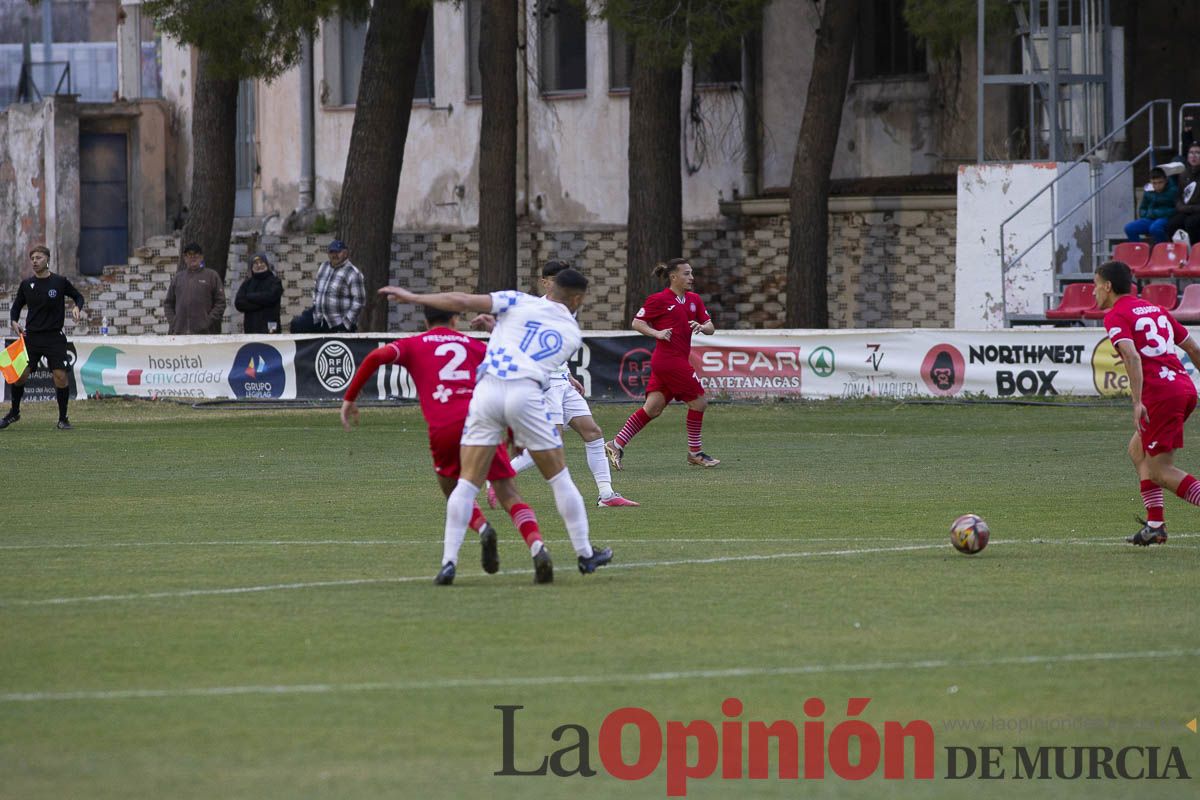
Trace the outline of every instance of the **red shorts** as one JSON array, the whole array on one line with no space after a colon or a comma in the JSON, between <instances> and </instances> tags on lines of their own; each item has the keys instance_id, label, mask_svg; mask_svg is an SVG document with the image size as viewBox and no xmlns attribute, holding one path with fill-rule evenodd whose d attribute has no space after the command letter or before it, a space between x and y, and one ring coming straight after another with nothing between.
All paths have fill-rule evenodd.
<instances>
[{"instance_id":1,"label":"red shorts","mask_svg":"<svg viewBox=\"0 0 1200 800\"><path fill-rule=\"evenodd\" d=\"M1146 404L1149 421L1142 424L1140 435L1143 451L1148 455L1152 456L1182 448L1183 444L1184 424L1197 405L1196 393L1166 395Z\"/></svg>"},{"instance_id":2,"label":"red shorts","mask_svg":"<svg viewBox=\"0 0 1200 800\"><path fill-rule=\"evenodd\" d=\"M691 364L687 362L656 364L652 362L650 378L647 383L646 394L659 392L663 394L668 404L675 398L685 403L704 395L704 391Z\"/></svg>"},{"instance_id":3,"label":"red shorts","mask_svg":"<svg viewBox=\"0 0 1200 800\"><path fill-rule=\"evenodd\" d=\"M460 443L465 419L461 424L429 431L430 449L434 464L436 475L457 479L460 474ZM497 448L486 477L490 481L513 478L516 474L511 465L505 446L501 444Z\"/></svg>"}]
</instances>

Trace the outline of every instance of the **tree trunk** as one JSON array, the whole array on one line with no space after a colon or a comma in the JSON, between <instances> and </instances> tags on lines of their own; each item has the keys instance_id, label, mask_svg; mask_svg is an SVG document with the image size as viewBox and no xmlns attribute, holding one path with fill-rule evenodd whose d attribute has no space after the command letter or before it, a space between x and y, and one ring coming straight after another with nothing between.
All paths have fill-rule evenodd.
<instances>
[{"instance_id":1,"label":"tree trunk","mask_svg":"<svg viewBox=\"0 0 1200 800\"><path fill-rule=\"evenodd\" d=\"M480 270L477 287L480 292L517 288L517 213L516 204L517 122L517 22L519 10L516 0L490 0L481 4L480 54L481 87L483 95L480 150L479 195Z\"/></svg>"},{"instance_id":2,"label":"tree trunk","mask_svg":"<svg viewBox=\"0 0 1200 800\"><path fill-rule=\"evenodd\" d=\"M841 121L857 24L858 3L825 0L813 55L814 63L798 140L790 186L790 234L787 281L787 323L788 327L825 328L829 326L827 287L828 273L828 200L831 172Z\"/></svg>"},{"instance_id":3,"label":"tree trunk","mask_svg":"<svg viewBox=\"0 0 1200 800\"><path fill-rule=\"evenodd\" d=\"M649 293L662 289L652 279L652 269L657 262L681 256L683 243L682 228L681 123L682 63L659 66L639 56L639 46L635 41L633 48L628 151L629 191L627 268L625 318L630 321Z\"/></svg>"},{"instance_id":4,"label":"tree trunk","mask_svg":"<svg viewBox=\"0 0 1200 800\"><path fill-rule=\"evenodd\" d=\"M430 12L428 3L421 0L376 0L372 7L365 44L361 77L338 214L339 234L350 250L352 261L364 274L368 303L359 324L360 330L381 331L387 328L387 303L377 296L377 290L389 282L393 223L416 77L425 30Z\"/></svg>"},{"instance_id":5,"label":"tree trunk","mask_svg":"<svg viewBox=\"0 0 1200 800\"><path fill-rule=\"evenodd\" d=\"M193 115L191 123L193 144L191 194L189 212L182 231L183 243L197 242L203 248L205 265L212 268L223 278L226 274L236 195L235 150L237 105L239 82L235 79L216 78L209 67L214 57L202 50L199 54L194 91Z\"/></svg>"}]
</instances>

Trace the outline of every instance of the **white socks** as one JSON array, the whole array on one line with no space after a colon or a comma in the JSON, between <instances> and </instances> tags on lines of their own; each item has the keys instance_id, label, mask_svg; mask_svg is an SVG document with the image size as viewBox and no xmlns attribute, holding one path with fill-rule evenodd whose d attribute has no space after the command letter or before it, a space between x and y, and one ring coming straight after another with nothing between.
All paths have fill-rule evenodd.
<instances>
[{"instance_id":1,"label":"white socks","mask_svg":"<svg viewBox=\"0 0 1200 800\"><path fill-rule=\"evenodd\" d=\"M571 480L569 469L565 468L547 482L553 490L557 509L565 524L574 549L579 556L589 558L594 554L589 539L589 528L585 505L582 496ZM463 528L469 519L469 508L467 516L463 518Z\"/></svg>"},{"instance_id":2,"label":"white socks","mask_svg":"<svg viewBox=\"0 0 1200 800\"><path fill-rule=\"evenodd\" d=\"M448 562L457 563L459 551L463 543L474 507L474 500L480 488L460 478L457 485L447 499L442 565Z\"/></svg>"},{"instance_id":3,"label":"white socks","mask_svg":"<svg viewBox=\"0 0 1200 800\"><path fill-rule=\"evenodd\" d=\"M611 481L610 465L605 450L605 440L601 437L593 441L585 442L586 457L587 463L596 483L601 499L606 499L614 494Z\"/></svg>"}]
</instances>

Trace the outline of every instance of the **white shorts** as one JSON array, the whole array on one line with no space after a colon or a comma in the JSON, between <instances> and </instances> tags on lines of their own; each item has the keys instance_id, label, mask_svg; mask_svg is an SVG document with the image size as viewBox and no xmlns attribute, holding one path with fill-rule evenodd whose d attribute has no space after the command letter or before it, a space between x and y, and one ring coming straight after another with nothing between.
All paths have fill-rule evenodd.
<instances>
[{"instance_id":1,"label":"white shorts","mask_svg":"<svg viewBox=\"0 0 1200 800\"><path fill-rule=\"evenodd\" d=\"M462 445L493 446L502 443L511 427L515 446L533 451L551 450L563 447L558 426L552 423L543 388L537 382L527 379L506 381L491 375L485 375L475 387L461 441Z\"/></svg>"},{"instance_id":2,"label":"white shorts","mask_svg":"<svg viewBox=\"0 0 1200 800\"><path fill-rule=\"evenodd\" d=\"M567 381L552 381L545 395L548 411L554 424L559 425L567 424L576 417L591 416L592 414L587 402L579 392Z\"/></svg>"}]
</instances>

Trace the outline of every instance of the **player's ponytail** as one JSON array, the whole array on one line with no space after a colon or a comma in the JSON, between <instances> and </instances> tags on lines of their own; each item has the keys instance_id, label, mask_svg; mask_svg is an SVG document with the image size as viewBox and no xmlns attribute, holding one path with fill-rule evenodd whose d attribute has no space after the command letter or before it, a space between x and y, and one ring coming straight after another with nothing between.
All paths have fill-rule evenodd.
<instances>
[{"instance_id":1,"label":"player's ponytail","mask_svg":"<svg viewBox=\"0 0 1200 800\"><path fill-rule=\"evenodd\" d=\"M667 261L657 263L653 269L652 275L664 283L669 283L671 275L681 266L689 263L687 259L681 258L675 258Z\"/></svg>"}]
</instances>

